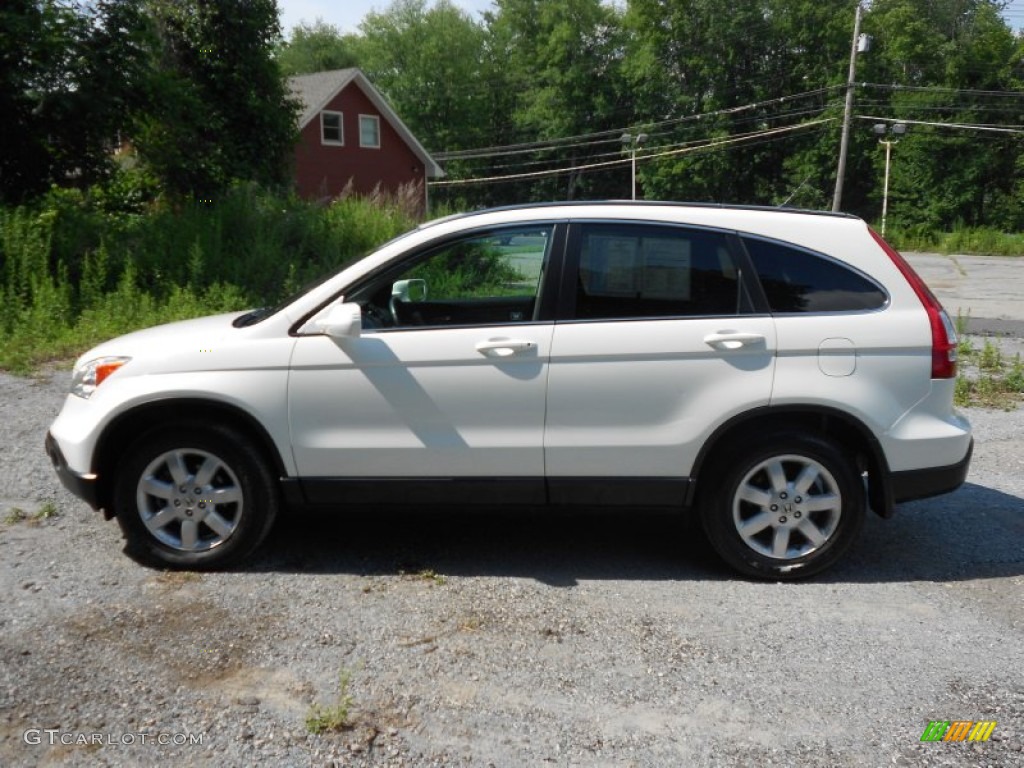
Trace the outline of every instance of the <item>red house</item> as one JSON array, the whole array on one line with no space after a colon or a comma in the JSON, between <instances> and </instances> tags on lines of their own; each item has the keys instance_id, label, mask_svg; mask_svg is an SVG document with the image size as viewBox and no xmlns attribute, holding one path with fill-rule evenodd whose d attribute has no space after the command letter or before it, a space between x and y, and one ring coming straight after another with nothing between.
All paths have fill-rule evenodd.
<instances>
[{"instance_id":1,"label":"red house","mask_svg":"<svg viewBox=\"0 0 1024 768\"><path fill-rule=\"evenodd\" d=\"M348 188L356 194L368 195L377 190L394 193L405 184L417 189L423 211L427 206L427 180L441 177L445 174L361 71L355 68L291 77L288 83L302 106L299 123L300 136L295 153L295 176L298 193L304 198L334 198Z\"/></svg>"}]
</instances>

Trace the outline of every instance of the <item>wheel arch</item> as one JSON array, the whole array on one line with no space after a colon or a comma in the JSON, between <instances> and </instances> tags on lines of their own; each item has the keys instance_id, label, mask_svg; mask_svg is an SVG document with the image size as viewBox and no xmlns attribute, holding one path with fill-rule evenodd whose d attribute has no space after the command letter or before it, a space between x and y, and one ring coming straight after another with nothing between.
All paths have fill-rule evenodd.
<instances>
[{"instance_id":1,"label":"wheel arch","mask_svg":"<svg viewBox=\"0 0 1024 768\"><path fill-rule=\"evenodd\" d=\"M701 488L710 478L705 476L719 459L725 456L735 447L750 439L751 429L758 435L770 432L807 434L831 439L844 450L852 453L857 463L856 472L868 472L868 499L871 509L884 518L892 517L895 503L889 477L889 467L883 449L868 427L855 417L838 409L821 406L767 406L742 413L721 424L705 442L692 467L691 476L694 480L687 498L688 505L692 505L698 497Z\"/></svg>"},{"instance_id":2,"label":"wheel arch","mask_svg":"<svg viewBox=\"0 0 1024 768\"><path fill-rule=\"evenodd\" d=\"M253 415L238 407L227 403L199 398L161 400L140 405L119 415L105 428L94 453L93 470L99 479L98 496L99 504L108 520L113 516L114 469L123 452L133 440L143 433L162 425L182 422L181 411L187 410L190 421L207 421L218 426L226 427L252 440L252 444L278 478L288 475L285 464L271 437L263 425Z\"/></svg>"}]
</instances>

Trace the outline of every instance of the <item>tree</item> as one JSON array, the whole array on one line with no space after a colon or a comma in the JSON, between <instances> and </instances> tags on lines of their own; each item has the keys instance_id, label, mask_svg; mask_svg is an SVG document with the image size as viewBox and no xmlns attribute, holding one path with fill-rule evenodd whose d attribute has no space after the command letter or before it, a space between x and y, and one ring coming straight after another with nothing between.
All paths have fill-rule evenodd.
<instances>
[{"instance_id":1,"label":"tree","mask_svg":"<svg viewBox=\"0 0 1024 768\"><path fill-rule=\"evenodd\" d=\"M636 96L639 121L657 124L656 142L679 153L641 166L641 177L648 191L659 198L778 204L784 201L823 205L825 188L830 188L834 149L822 150L822 142L832 143L832 136L814 132L774 135L766 132L820 118L837 93L826 89L844 82L855 0L767 0L754 4L738 4L724 14L719 0L632 0L625 21L629 35L627 77ZM731 141L716 150L696 151L693 147L712 139Z\"/></svg>"},{"instance_id":2,"label":"tree","mask_svg":"<svg viewBox=\"0 0 1024 768\"><path fill-rule=\"evenodd\" d=\"M980 225L992 222L1007 227L1019 227L1024 221L1021 211L1020 137L961 128L945 128L940 124L967 125L987 124L1012 125L1021 123L1022 107L1020 98L1011 92L1015 85L1012 63L1022 47L999 14L1001 4L990 0L875 0L865 18L865 29L875 36L876 44L868 72L873 82L897 85L872 88L867 97L875 101L875 114L916 122L893 154L890 205L895 223L924 230L949 229L959 224ZM880 205L880 179L884 169L882 153L872 147L875 187L873 206Z\"/></svg>"},{"instance_id":3,"label":"tree","mask_svg":"<svg viewBox=\"0 0 1024 768\"><path fill-rule=\"evenodd\" d=\"M300 23L292 31L290 39L279 48L276 58L283 73L288 76L340 69L358 66L351 37L342 36L337 28L318 18L313 24Z\"/></svg>"},{"instance_id":4,"label":"tree","mask_svg":"<svg viewBox=\"0 0 1024 768\"><path fill-rule=\"evenodd\" d=\"M544 160L553 168L574 168L619 157L621 126L630 122L632 102L621 81L622 38L619 11L596 0L567 0L558 4L541 0L496 0L497 11L487 16L492 45L491 57L506 69L506 90L514 100L512 120L519 141L530 143L567 139L526 159L519 167L529 170L543 168ZM621 196L628 183L628 171L621 169L586 175L571 173L529 183L519 197L556 198ZM585 135L591 137L583 141L567 138Z\"/></svg>"},{"instance_id":5,"label":"tree","mask_svg":"<svg viewBox=\"0 0 1024 768\"><path fill-rule=\"evenodd\" d=\"M110 150L127 125L146 72L145 35L138 0L96 0L83 10L52 0L11 0L0 8L0 148L0 199L10 202L25 201L54 184L85 186L105 178L111 169Z\"/></svg>"},{"instance_id":6,"label":"tree","mask_svg":"<svg viewBox=\"0 0 1024 768\"><path fill-rule=\"evenodd\" d=\"M233 180L251 180L268 186L286 183L289 177L289 163L296 136L297 105L287 94L285 82L272 54L281 37L276 0L151 0L149 7L155 21L158 36L156 69L147 110L139 117L133 136L140 154L171 194L207 198L216 194Z\"/></svg>"},{"instance_id":7,"label":"tree","mask_svg":"<svg viewBox=\"0 0 1024 768\"><path fill-rule=\"evenodd\" d=\"M440 0L428 9L424 0L395 0L384 12L368 14L360 25L356 51L360 66L374 85L384 93L403 120L429 151L441 151L479 146L487 140L486 93L482 91L480 74L485 42L483 28L466 13L447 0Z\"/></svg>"}]
</instances>

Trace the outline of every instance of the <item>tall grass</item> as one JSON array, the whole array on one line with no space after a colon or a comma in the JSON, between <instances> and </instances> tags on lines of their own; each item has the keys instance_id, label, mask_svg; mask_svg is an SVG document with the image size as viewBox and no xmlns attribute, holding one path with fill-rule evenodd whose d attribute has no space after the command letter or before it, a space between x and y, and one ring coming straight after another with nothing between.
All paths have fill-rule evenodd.
<instances>
[{"instance_id":1,"label":"tall grass","mask_svg":"<svg viewBox=\"0 0 1024 768\"><path fill-rule=\"evenodd\" d=\"M989 228L958 226L951 232L935 232L916 229L901 230L897 228L887 233L887 239L899 250L933 252L949 254L968 254L1014 256L1024 256L1024 233L1007 233Z\"/></svg>"},{"instance_id":2,"label":"tall grass","mask_svg":"<svg viewBox=\"0 0 1024 768\"><path fill-rule=\"evenodd\" d=\"M396 199L350 197L328 204L311 203L246 186L233 189L220 200L174 208L154 206L142 212L106 210L87 194L58 190L30 208L0 209L0 367L21 373L44 361L71 357L104 339L142 327L212 313L274 303L314 277L336 269L415 224L409 208Z\"/></svg>"}]
</instances>

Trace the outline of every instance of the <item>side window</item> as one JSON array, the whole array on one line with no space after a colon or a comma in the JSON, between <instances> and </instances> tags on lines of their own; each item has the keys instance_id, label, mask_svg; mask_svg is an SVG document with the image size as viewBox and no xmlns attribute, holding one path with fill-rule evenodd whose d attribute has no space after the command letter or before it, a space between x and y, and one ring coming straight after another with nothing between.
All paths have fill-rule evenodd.
<instances>
[{"instance_id":1,"label":"side window","mask_svg":"<svg viewBox=\"0 0 1024 768\"><path fill-rule=\"evenodd\" d=\"M859 311L879 309L884 306L888 297L878 285L845 265L819 255L780 243L754 238L745 238L744 242L768 300L771 311L777 313Z\"/></svg>"},{"instance_id":2,"label":"side window","mask_svg":"<svg viewBox=\"0 0 1024 768\"><path fill-rule=\"evenodd\" d=\"M534 226L505 229L455 240L427 252L402 267L376 280L351 298L363 306L363 323L365 328L400 328L422 326L505 324L530 321L534 319L552 236L552 226Z\"/></svg>"},{"instance_id":3,"label":"side window","mask_svg":"<svg viewBox=\"0 0 1024 768\"><path fill-rule=\"evenodd\" d=\"M321 138L323 144L338 145L344 145L344 137L342 120L344 115L340 112L326 111L320 112L321 126Z\"/></svg>"},{"instance_id":4,"label":"side window","mask_svg":"<svg viewBox=\"0 0 1024 768\"><path fill-rule=\"evenodd\" d=\"M715 315L736 315L744 305L739 272L733 262L724 234L666 226L631 224L587 224L582 227L575 315L576 319L599 319Z\"/></svg>"}]
</instances>

